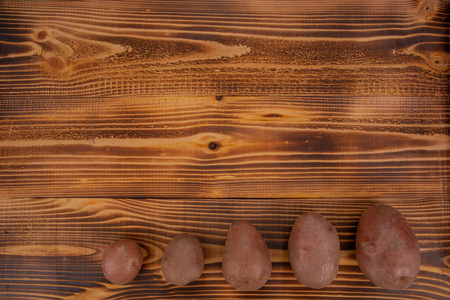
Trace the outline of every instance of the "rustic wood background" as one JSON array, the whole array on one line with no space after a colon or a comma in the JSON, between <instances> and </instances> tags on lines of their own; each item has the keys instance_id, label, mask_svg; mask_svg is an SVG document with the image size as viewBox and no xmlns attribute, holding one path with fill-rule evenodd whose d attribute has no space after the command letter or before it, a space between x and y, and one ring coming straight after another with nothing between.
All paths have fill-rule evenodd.
<instances>
[{"instance_id":1,"label":"rustic wood background","mask_svg":"<svg viewBox=\"0 0 450 300\"><path fill-rule=\"evenodd\" d=\"M429 0L339 0L297 1L293 0L103 1L20 1L0 0L0 299L163 299L190 298L219 299L260 298L283 299L450 299L450 271L449 120L450 2ZM355 236L358 219L364 209L379 202L393 205L405 215L421 243L422 265L417 281L406 291L388 291L373 286L360 272L355 259ZM286 249L289 232L298 214L309 211L320 212L338 228L342 252L337 280L323 290L312 290L298 284L289 265ZM270 248L274 271L268 283L258 292L238 292L228 285L221 274L221 254L229 224L236 219L247 219L259 229ZM204 245L206 264L203 276L186 287L176 287L167 283L161 275L160 260L168 240L181 231L195 234ZM113 286L101 275L101 252L111 242L120 238L134 238L146 251L144 266L136 280L125 286Z\"/></svg>"}]
</instances>

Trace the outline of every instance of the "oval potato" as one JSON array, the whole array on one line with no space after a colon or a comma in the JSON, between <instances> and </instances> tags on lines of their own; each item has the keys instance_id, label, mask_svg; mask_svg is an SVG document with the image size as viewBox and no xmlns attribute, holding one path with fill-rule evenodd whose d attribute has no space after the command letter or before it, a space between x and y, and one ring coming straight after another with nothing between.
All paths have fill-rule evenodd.
<instances>
[{"instance_id":1,"label":"oval potato","mask_svg":"<svg viewBox=\"0 0 450 300\"><path fill-rule=\"evenodd\" d=\"M137 242L127 239L121 239L110 244L104 251L102 258L102 270L105 277L112 283L119 285L127 284L133 280L138 274L143 263L143 255L140 247Z\"/></svg>"},{"instance_id":2,"label":"oval potato","mask_svg":"<svg viewBox=\"0 0 450 300\"><path fill-rule=\"evenodd\" d=\"M358 226L356 238L356 258L360 268L366 277L375 285L382 288L396 290L405 289L411 285L418 274L421 262L420 251L418 242L411 228L401 213L394 208L388 205L376 205L369 208L361 215Z\"/></svg>"},{"instance_id":3,"label":"oval potato","mask_svg":"<svg viewBox=\"0 0 450 300\"><path fill-rule=\"evenodd\" d=\"M168 244L165 250L161 263L161 268L163 275L167 281L175 285L182 286L186 285L191 282L197 280L202 274L204 267L204 255L201 243L195 236L185 233L181 233L174 237Z\"/></svg>"},{"instance_id":4,"label":"oval potato","mask_svg":"<svg viewBox=\"0 0 450 300\"><path fill-rule=\"evenodd\" d=\"M315 213L304 213L298 217L291 231L288 242L288 251L290 263L298 282L308 287L315 289L321 289L330 284L335 278L338 272L340 256L340 243L338 234L334 226L325 219L321 214Z\"/></svg>"},{"instance_id":5,"label":"oval potato","mask_svg":"<svg viewBox=\"0 0 450 300\"><path fill-rule=\"evenodd\" d=\"M272 265L268 248L262 237L256 228L247 221L234 221L229 228L223 254L222 269L224 277L228 283L238 290L245 291L258 290L265 284L271 275Z\"/></svg>"}]
</instances>

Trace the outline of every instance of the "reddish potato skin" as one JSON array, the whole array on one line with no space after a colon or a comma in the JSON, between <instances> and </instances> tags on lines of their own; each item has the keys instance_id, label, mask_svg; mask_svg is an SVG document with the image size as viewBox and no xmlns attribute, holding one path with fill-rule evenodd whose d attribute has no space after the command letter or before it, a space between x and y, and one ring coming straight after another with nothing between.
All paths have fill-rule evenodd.
<instances>
[{"instance_id":1,"label":"reddish potato skin","mask_svg":"<svg viewBox=\"0 0 450 300\"><path fill-rule=\"evenodd\" d=\"M134 241L127 239L123 239L114 242L105 249L102 259L102 270L105 277L112 283L119 285L123 285L132 281L138 274L143 263L143 255L140 246Z\"/></svg>"},{"instance_id":2,"label":"reddish potato skin","mask_svg":"<svg viewBox=\"0 0 450 300\"><path fill-rule=\"evenodd\" d=\"M340 254L340 243L338 234L334 226L325 219L321 214L315 213L304 213L298 217L291 231L288 242L288 252L290 263L298 282L308 287L315 289L321 289L330 284L336 278L339 266Z\"/></svg>"},{"instance_id":3,"label":"reddish potato skin","mask_svg":"<svg viewBox=\"0 0 450 300\"><path fill-rule=\"evenodd\" d=\"M246 291L258 290L265 284L271 275L272 265L268 248L262 237L256 228L247 221L234 221L229 228L223 254L222 267L223 275L227 282L237 290Z\"/></svg>"},{"instance_id":4,"label":"reddish potato skin","mask_svg":"<svg viewBox=\"0 0 450 300\"><path fill-rule=\"evenodd\" d=\"M375 285L384 289L399 290L408 288L413 282L418 274L421 262L420 251L418 242L411 228L404 217L394 208L388 205L376 205L367 209L361 216L358 226L356 238L356 258L360 268L366 277Z\"/></svg>"},{"instance_id":5,"label":"reddish potato skin","mask_svg":"<svg viewBox=\"0 0 450 300\"><path fill-rule=\"evenodd\" d=\"M167 281L175 285L182 286L186 285L191 282L197 280L202 274L204 267L204 256L201 242L194 236L185 233L181 233L174 237L168 244L165 250L161 263L161 268L163 275Z\"/></svg>"}]
</instances>

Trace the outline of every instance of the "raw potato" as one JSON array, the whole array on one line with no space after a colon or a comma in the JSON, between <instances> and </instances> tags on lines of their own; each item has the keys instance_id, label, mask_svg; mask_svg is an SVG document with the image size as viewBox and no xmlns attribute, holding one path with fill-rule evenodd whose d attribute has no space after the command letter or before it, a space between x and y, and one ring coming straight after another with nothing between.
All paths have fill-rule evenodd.
<instances>
[{"instance_id":1,"label":"raw potato","mask_svg":"<svg viewBox=\"0 0 450 300\"><path fill-rule=\"evenodd\" d=\"M105 277L112 283L119 285L127 284L133 280L138 274L143 263L143 255L140 246L134 241L127 239L123 239L114 242L105 249L102 259L102 270Z\"/></svg>"},{"instance_id":2,"label":"raw potato","mask_svg":"<svg viewBox=\"0 0 450 300\"><path fill-rule=\"evenodd\" d=\"M262 237L256 228L247 221L234 221L229 228L223 254L222 269L224 277L229 284L238 290L245 291L258 290L265 284L271 275L272 265L268 248Z\"/></svg>"},{"instance_id":3,"label":"raw potato","mask_svg":"<svg viewBox=\"0 0 450 300\"><path fill-rule=\"evenodd\" d=\"M199 240L194 236L184 233L177 235L168 243L161 262L162 273L167 281L175 285L181 286L186 285L200 277L204 268L204 256L202 246Z\"/></svg>"},{"instance_id":4,"label":"raw potato","mask_svg":"<svg viewBox=\"0 0 450 300\"><path fill-rule=\"evenodd\" d=\"M340 243L338 234L334 226L325 219L321 214L315 213L304 213L298 217L291 231L288 242L288 251L290 263L295 276L300 283L308 287L315 289L321 289L330 284L335 278L338 272L340 256Z\"/></svg>"},{"instance_id":5,"label":"raw potato","mask_svg":"<svg viewBox=\"0 0 450 300\"><path fill-rule=\"evenodd\" d=\"M362 215L359 221L356 239L356 257L360 268L366 277L375 285L382 288L395 290L404 289L410 286L418 274L421 262L420 251L418 242L411 228L404 217L393 207L386 205L377 205L367 209Z\"/></svg>"}]
</instances>

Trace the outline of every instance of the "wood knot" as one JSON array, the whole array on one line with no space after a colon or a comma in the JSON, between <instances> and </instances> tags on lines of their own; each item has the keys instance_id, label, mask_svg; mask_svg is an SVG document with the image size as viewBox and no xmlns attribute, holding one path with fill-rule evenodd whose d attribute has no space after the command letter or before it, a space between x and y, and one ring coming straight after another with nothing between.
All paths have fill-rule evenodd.
<instances>
[{"instance_id":1,"label":"wood knot","mask_svg":"<svg viewBox=\"0 0 450 300\"><path fill-rule=\"evenodd\" d=\"M209 149L213 151L218 149L219 148L219 144L215 142L210 142L208 146Z\"/></svg>"},{"instance_id":2,"label":"wood knot","mask_svg":"<svg viewBox=\"0 0 450 300\"><path fill-rule=\"evenodd\" d=\"M439 0L424 0L419 5L417 14L419 19L424 22L431 20L436 15L439 8Z\"/></svg>"},{"instance_id":3,"label":"wood knot","mask_svg":"<svg viewBox=\"0 0 450 300\"><path fill-rule=\"evenodd\" d=\"M57 57L52 57L48 59L48 62L52 68L60 70L64 69L66 66L65 62L61 59Z\"/></svg>"},{"instance_id":4,"label":"wood knot","mask_svg":"<svg viewBox=\"0 0 450 300\"><path fill-rule=\"evenodd\" d=\"M48 35L48 33L47 32L43 30L43 31L38 32L37 34L37 38L40 40L44 40Z\"/></svg>"},{"instance_id":5,"label":"wood knot","mask_svg":"<svg viewBox=\"0 0 450 300\"><path fill-rule=\"evenodd\" d=\"M449 269L450 267L450 255L443 258L444 265L445 264Z\"/></svg>"},{"instance_id":6,"label":"wood knot","mask_svg":"<svg viewBox=\"0 0 450 300\"><path fill-rule=\"evenodd\" d=\"M222 95L219 95L214 98L218 101L221 101L223 97Z\"/></svg>"},{"instance_id":7,"label":"wood knot","mask_svg":"<svg viewBox=\"0 0 450 300\"><path fill-rule=\"evenodd\" d=\"M42 54L43 59L47 62L48 66L52 68L53 69L61 71L62 70L66 69L67 65L64 58L56 56L55 54L48 52L46 52Z\"/></svg>"},{"instance_id":8,"label":"wood knot","mask_svg":"<svg viewBox=\"0 0 450 300\"><path fill-rule=\"evenodd\" d=\"M278 118L283 117L279 114L274 113L272 114L268 114L264 115L264 117L271 118Z\"/></svg>"},{"instance_id":9,"label":"wood knot","mask_svg":"<svg viewBox=\"0 0 450 300\"><path fill-rule=\"evenodd\" d=\"M448 56L447 58L446 55L442 53L434 53L430 55L428 60L431 67L439 71L441 71L443 72L448 70L449 66Z\"/></svg>"}]
</instances>

